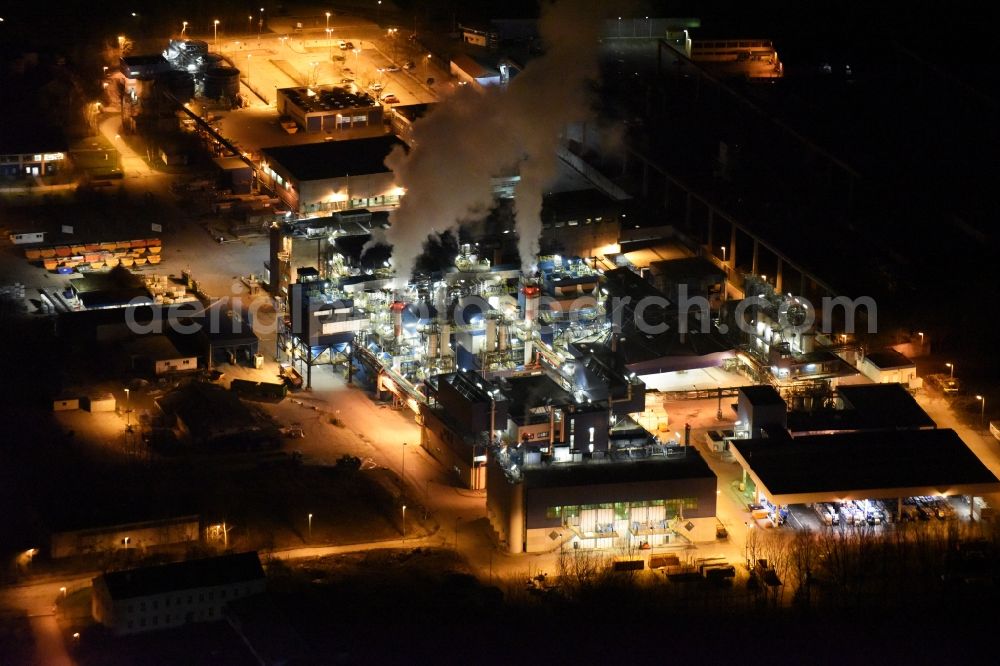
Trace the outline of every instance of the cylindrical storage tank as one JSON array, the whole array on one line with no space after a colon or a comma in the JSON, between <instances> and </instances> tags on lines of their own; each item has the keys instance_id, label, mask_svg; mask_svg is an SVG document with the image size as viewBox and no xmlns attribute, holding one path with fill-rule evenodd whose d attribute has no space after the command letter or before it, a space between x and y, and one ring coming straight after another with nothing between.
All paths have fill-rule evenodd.
<instances>
[{"instance_id":1,"label":"cylindrical storage tank","mask_svg":"<svg viewBox=\"0 0 1000 666\"><path fill-rule=\"evenodd\" d=\"M204 67L206 71L213 68L226 66L223 58L221 55L213 53L208 53L203 57Z\"/></svg>"},{"instance_id":2,"label":"cylindrical storage tank","mask_svg":"<svg viewBox=\"0 0 1000 666\"><path fill-rule=\"evenodd\" d=\"M188 72L174 71L169 74L167 81L168 89L179 102L186 102L194 97L194 76Z\"/></svg>"},{"instance_id":3,"label":"cylindrical storage tank","mask_svg":"<svg viewBox=\"0 0 1000 666\"><path fill-rule=\"evenodd\" d=\"M204 97L211 99L218 99L235 98L239 92L239 82L240 70L232 67L224 66L210 68L206 73L204 88Z\"/></svg>"}]
</instances>

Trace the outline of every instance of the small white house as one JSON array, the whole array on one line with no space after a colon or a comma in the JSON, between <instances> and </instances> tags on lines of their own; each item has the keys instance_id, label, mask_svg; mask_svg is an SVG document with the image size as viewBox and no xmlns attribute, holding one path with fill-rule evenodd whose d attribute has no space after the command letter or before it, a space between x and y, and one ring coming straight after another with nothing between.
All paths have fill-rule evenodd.
<instances>
[{"instance_id":1,"label":"small white house","mask_svg":"<svg viewBox=\"0 0 1000 666\"><path fill-rule=\"evenodd\" d=\"M898 383L908 387L916 378L916 367L913 361L897 351L890 349L886 349L871 353L864 357L859 366L860 372L876 383Z\"/></svg>"}]
</instances>

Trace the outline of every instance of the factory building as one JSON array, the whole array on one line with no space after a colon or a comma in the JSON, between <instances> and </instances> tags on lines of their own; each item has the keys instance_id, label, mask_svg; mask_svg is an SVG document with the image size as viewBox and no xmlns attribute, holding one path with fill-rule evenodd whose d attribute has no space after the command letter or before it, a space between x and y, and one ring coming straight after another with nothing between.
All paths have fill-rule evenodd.
<instances>
[{"instance_id":1,"label":"factory building","mask_svg":"<svg viewBox=\"0 0 1000 666\"><path fill-rule=\"evenodd\" d=\"M382 210L398 206L403 191L394 182L392 173L384 163L386 157L395 147L405 145L392 134L378 137L268 148L262 149L261 167L263 184L274 192L294 211L302 215L321 214L360 208Z\"/></svg>"},{"instance_id":2,"label":"factory building","mask_svg":"<svg viewBox=\"0 0 1000 666\"><path fill-rule=\"evenodd\" d=\"M488 462L487 513L499 542L510 552L543 552L558 549L633 548L644 549L673 544L711 541L716 538L717 477L693 447L641 445L645 438L637 430L628 447L614 447L604 456L558 449L549 457L528 449L498 449Z\"/></svg>"},{"instance_id":3,"label":"factory building","mask_svg":"<svg viewBox=\"0 0 1000 666\"><path fill-rule=\"evenodd\" d=\"M739 421L729 449L743 470L742 487L770 527L792 506L815 512L826 524L895 522L907 519L911 507L933 506L942 512L955 510L946 498L965 496L967 509L974 516L979 497L1000 491L1000 483L952 429L938 429L903 386L896 384L838 386L838 408L791 413L773 388L760 386L740 388Z\"/></svg>"},{"instance_id":4,"label":"factory building","mask_svg":"<svg viewBox=\"0 0 1000 666\"><path fill-rule=\"evenodd\" d=\"M289 118L296 123L298 127L308 133L331 132L364 127L381 128L385 108L365 92L353 93L345 88L329 85L317 85L319 86L284 88L277 90L276 104L278 113Z\"/></svg>"},{"instance_id":5,"label":"factory building","mask_svg":"<svg viewBox=\"0 0 1000 666\"><path fill-rule=\"evenodd\" d=\"M421 446L427 451L447 470L452 470L462 484L473 489L486 488L486 461L491 432L495 433L506 425L508 420L507 402L491 383L472 373L456 372L436 376L427 381L429 402L422 407L423 424Z\"/></svg>"}]
</instances>

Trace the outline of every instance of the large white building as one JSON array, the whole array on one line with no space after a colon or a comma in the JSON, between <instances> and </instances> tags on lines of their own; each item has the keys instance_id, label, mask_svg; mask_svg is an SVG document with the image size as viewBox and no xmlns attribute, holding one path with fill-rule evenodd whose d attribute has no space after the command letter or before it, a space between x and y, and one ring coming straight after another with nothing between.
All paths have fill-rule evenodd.
<instances>
[{"instance_id":1,"label":"large white building","mask_svg":"<svg viewBox=\"0 0 1000 666\"><path fill-rule=\"evenodd\" d=\"M142 568L104 573L93 580L92 609L93 618L117 634L130 634L174 627L193 622L222 620L224 609L230 601L262 593L265 588L265 576L257 552L243 553Z\"/></svg>"},{"instance_id":2,"label":"large white building","mask_svg":"<svg viewBox=\"0 0 1000 666\"><path fill-rule=\"evenodd\" d=\"M386 209L398 206L403 190L394 183L394 175L383 162L394 147L405 145L392 134L377 137L268 148L262 150L261 166L264 185L270 188L293 210L304 215L363 208L374 210Z\"/></svg>"}]
</instances>

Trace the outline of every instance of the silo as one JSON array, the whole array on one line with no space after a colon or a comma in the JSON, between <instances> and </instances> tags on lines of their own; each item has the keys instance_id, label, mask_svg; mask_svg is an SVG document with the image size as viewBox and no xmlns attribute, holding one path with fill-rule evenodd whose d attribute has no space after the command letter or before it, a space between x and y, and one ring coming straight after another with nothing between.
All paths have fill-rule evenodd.
<instances>
[{"instance_id":1,"label":"silo","mask_svg":"<svg viewBox=\"0 0 1000 666\"><path fill-rule=\"evenodd\" d=\"M179 101L183 103L188 101L194 97L194 79L193 75L187 72L179 71L174 70L167 77L167 88L174 97Z\"/></svg>"},{"instance_id":2,"label":"silo","mask_svg":"<svg viewBox=\"0 0 1000 666\"><path fill-rule=\"evenodd\" d=\"M232 99L238 96L239 90L239 79L240 71L236 68L225 66L210 68L206 73L204 87L204 97L211 99Z\"/></svg>"}]
</instances>

